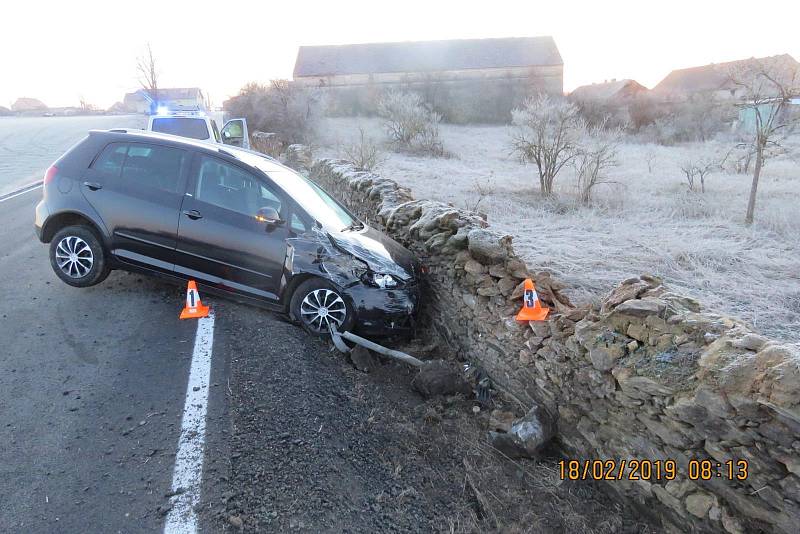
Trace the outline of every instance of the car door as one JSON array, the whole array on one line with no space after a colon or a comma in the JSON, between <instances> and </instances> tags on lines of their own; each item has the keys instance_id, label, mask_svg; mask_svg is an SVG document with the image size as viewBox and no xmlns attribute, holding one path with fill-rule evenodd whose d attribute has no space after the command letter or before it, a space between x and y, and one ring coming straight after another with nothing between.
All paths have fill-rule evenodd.
<instances>
[{"instance_id":1,"label":"car door","mask_svg":"<svg viewBox=\"0 0 800 534\"><path fill-rule=\"evenodd\" d=\"M188 186L182 205L178 233L175 272L224 290L267 299L277 299L287 250L288 225L284 223L289 206L283 192L264 177L256 175L246 168L214 156L198 153L193 159ZM262 215L267 208L275 209L281 219L277 222L265 221Z\"/></svg>"},{"instance_id":2,"label":"car door","mask_svg":"<svg viewBox=\"0 0 800 534\"><path fill-rule=\"evenodd\" d=\"M84 175L81 186L83 195L100 216L111 237L111 252L122 261L171 273L174 265L174 253L177 239L178 217L190 161L190 152L183 149L151 143L131 142L115 142L106 145Z\"/></svg>"},{"instance_id":3,"label":"car door","mask_svg":"<svg viewBox=\"0 0 800 534\"><path fill-rule=\"evenodd\" d=\"M222 140L223 144L249 149L250 147L248 131L246 119L242 118L237 118L226 121L221 131Z\"/></svg>"}]
</instances>

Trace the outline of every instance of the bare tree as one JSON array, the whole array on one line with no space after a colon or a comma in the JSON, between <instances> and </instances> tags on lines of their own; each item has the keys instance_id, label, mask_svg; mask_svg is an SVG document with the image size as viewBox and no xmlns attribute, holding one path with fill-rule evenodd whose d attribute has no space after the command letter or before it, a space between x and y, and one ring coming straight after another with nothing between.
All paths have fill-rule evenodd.
<instances>
[{"instance_id":1,"label":"bare tree","mask_svg":"<svg viewBox=\"0 0 800 534\"><path fill-rule=\"evenodd\" d=\"M652 174L653 170L653 167L657 157L656 153L654 149L651 148L646 151L645 156L646 161L648 169L648 173Z\"/></svg>"},{"instance_id":2,"label":"bare tree","mask_svg":"<svg viewBox=\"0 0 800 534\"><path fill-rule=\"evenodd\" d=\"M617 159L619 146L622 142L623 132L621 127L608 129L603 122L588 129L574 161L577 177L578 194L582 203L586 204L590 203L593 189L596 185L612 183L605 175L607 170L618 165Z\"/></svg>"},{"instance_id":3,"label":"bare tree","mask_svg":"<svg viewBox=\"0 0 800 534\"><path fill-rule=\"evenodd\" d=\"M686 159L680 166L681 170L685 174L690 191L696 191L696 188L699 184L700 192L705 193L705 181L706 177L719 167L714 157L694 156Z\"/></svg>"},{"instance_id":4,"label":"bare tree","mask_svg":"<svg viewBox=\"0 0 800 534\"><path fill-rule=\"evenodd\" d=\"M753 177L745 220L746 224L753 224L758 185L761 172L766 160L771 154L770 149L780 148L781 135L788 130L792 119L788 109L792 98L800 95L800 75L796 64L792 65L783 61L774 61L752 60L739 69L730 73L730 78L744 97L739 106L746 115L750 115L754 122L754 136L750 144L755 154Z\"/></svg>"},{"instance_id":5,"label":"bare tree","mask_svg":"<svg viewBox=\"0 0 800 534\"><path fill-rule=\"evenodd\" d=\"M153 102L158 105L158 73L156 63L150 43L147 43L147 55L137 58L137 69L139 77L139 82L142 88L147 91Z\"/></svg>"},{"instance_id":6,"label":"bare tree","mask_svg":"<svg viewBox=\"0 0 800 534\"><path fill-rule=\"evenodd\" d=\"M518 155L522 162L532 162L537 166L542 194L551 196L556 177L562 168L573 160L579 153L579 142L585 130L585 124L579 113L578 107L564 99L556 99L544 94L527 98L522 108L512 111L513 130L512 135L512 151Z\"/></svg>"},{"instance_id":7,"label":"bare tree","mask_svg":"<svg viewBox=\"0 0 800 534\"><path fill-rule=\"evenodd\" d=\"M386 161L386 157L377 142L372 138L366 135L363 127L359 127L359 139L355 142L344 147L343 151L346 160L350 161L358 170L373 171Z\"/></svg>"},{"instance_id":8,"label":"bare tree","mask_svg":"<svg viewBox=\"0 0 800 534\"><path fill-rule=\"evenodd\" d=\"M470 203L470 201L466 199L464 201L464 206L467 211L477 212L480 205L484 199L494 194L495 191L491 184L494 177L494 172L491 170L489 176L482 182L476 177L473 182L474 203Z\"/></svg>"}]
</instances>

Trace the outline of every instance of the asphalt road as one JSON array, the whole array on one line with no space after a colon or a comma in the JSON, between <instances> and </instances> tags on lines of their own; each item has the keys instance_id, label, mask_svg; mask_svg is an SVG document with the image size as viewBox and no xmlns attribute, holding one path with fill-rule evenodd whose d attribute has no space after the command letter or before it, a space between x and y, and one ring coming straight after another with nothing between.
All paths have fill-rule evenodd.
<instances>
[{"instance_id":1,"label":"asphalt road","mask_svg":"<svg viewBox=\"0 0 800 534\"><path fill-rule=\"evenodd\" d=\"M60 282L49 266L47 247L36 240L32 229L33 208L42 193L40 188L0 203L0 400L0 532L152 532L161 530L168 501L197 322L178 320L184 289L146 277L114 271L104 283L88 289L75 289ZM223 331L214 337L215 353L212 362L209 421L216 420L224 406L225 362L225 335Z\"/></svg>"}]
</instances>

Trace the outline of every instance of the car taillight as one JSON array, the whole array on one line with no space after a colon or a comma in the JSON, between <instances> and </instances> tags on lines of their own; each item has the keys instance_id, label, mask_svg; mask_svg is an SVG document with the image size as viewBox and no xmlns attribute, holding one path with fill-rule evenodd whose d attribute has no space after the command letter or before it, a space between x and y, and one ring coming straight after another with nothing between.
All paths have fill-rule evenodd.
<instances>
[{"instance_id":1,"label":"car taillight","mask_svg":"<svg viewBox=\"0 0 800 534\"><path fill-rule=\"evenodd\" d=\"M58 169L55 165L52 165L46 170L43 181L44 185L50 184L57 173Z\"/></svg>"}]
</instances>

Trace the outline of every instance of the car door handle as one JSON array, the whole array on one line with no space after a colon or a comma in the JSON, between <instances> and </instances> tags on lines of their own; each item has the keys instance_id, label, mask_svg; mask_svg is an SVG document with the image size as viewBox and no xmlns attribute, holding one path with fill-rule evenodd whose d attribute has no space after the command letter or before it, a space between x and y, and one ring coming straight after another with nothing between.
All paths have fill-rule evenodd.
<instances>
[{"instance_id":1,"label":"car door handle","mask_svg":"<svg viewBox=\"0 0 800 534\"><path fill-rule=\"evenodd\" d=\"M193 220L197 220L202 218L202 216L199 211L195 210L186 210L188 211L183 211L183 214L187 216L191 219Z\"/></svg>"},{"instance_id":2,"label":"car door handle","mask_svg":"<svg viewBox=\"0 0 800 534\"><path fill-rule=\"evenodd\" d=\"M95 182L90 182L87 181L82 184L91 190L91 191L95 191L103 188L102 184Z\"/></svg>"}]
</instances>

